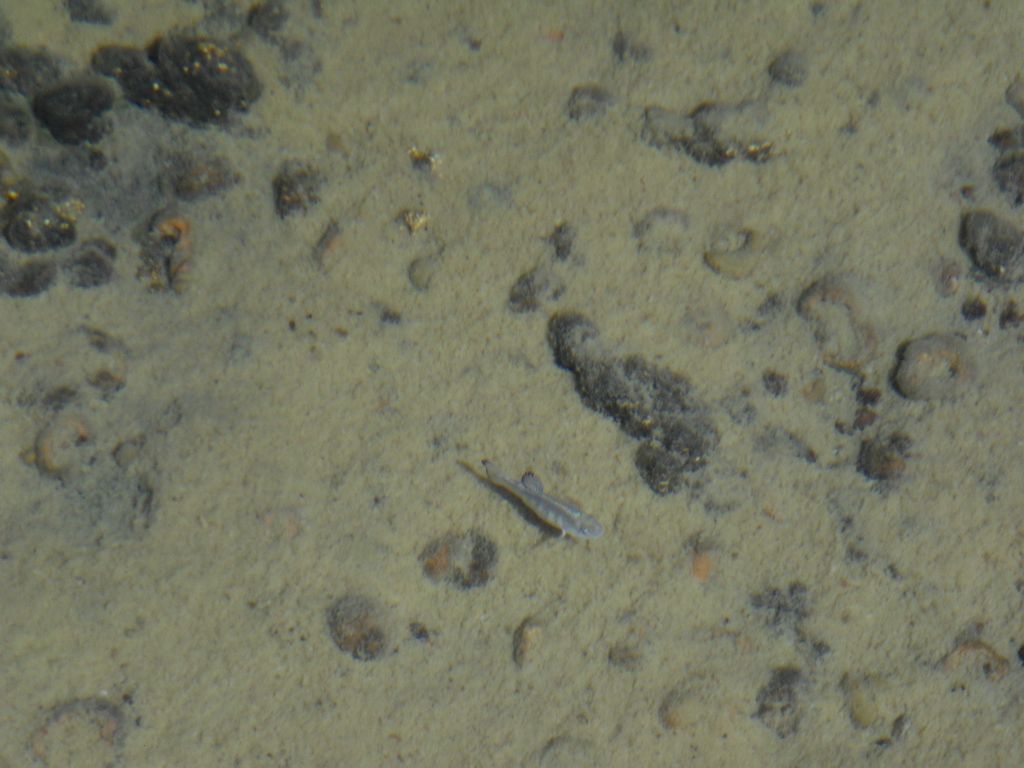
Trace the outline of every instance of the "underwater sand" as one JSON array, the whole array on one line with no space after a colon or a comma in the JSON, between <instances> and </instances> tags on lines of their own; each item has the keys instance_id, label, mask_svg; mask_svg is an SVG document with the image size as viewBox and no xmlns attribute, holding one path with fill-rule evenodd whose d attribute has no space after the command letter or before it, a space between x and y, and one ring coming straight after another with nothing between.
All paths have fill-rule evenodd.
<instances>
[{"instance_id":1,"label":"underwater sand","mask_svg":"<svg viewBox=\"0 0 1024 768\"><path fill-rule=\"evenodd\" d=\"M263 83L262 97L223 127L192 128L119 100L112 111L113 131L98 143L110 170L75 180L84 150L59 146L45 134L7 152L18 175L69 182L83 201L78 238L105 236L118 246L115 280L91 291L58 284L36 297L0 299L0 766L102 766L661 766L844 765L1014 766L1024 762L1024 615L1021 331L998 320L1022 289L978 280L956 238L962 210L981 206L1020 223L1021 214L991 180L993 132L1021 123L1003 94L1024 67L1024 22L1014 2L626 3L323 2L289 2L286 25L268 40L245 28L246 3L108 2L112 25L70 23L61 3L3 2L12 44L46 47L83 70L99 44L142 45L178 26L237 41ZM550 314L571 310L594 322L610 355L635 356L687 379L718 433L714 451L673 493L656 494L633 463L638 442L583 402L546 341ZM767 158L739 156L713 167L641 135L647 106L689 113L705 101L733 107ZM533 469L551 492L573 498L604 524L605 536L587 543L550 536L467 470L486 457L514 476ZM935 332L960 334L974 359L972 376L946 399L906 399L889 382L902 343ZM854 366L841 366L797 303L814 281L838 274L855 297L857 322L872 331ZM190 274L179 290L153 290L139 276L139 228L167 205L190 222ZM159 188L170 151L198 147L227 159L239 182L202 202L172 202ZM452 584L424 549L446 535L480 535L497 556L471 585ZM323 177L317 201L286 219L275 214L271 181L286 159L308 164ZM70 414L90 432L65 475L42 472L36 448L41 430ZM880 482L857 470L862 442L896 434L911 441L900 476ZM369 607L356 659L331 637L327 615L337 599L355 596ZM528 312L509 307L513 284L539 265L555 283ZM727 270L710 269L704 256L724 234L750 230L753 242ZM574 87L593 83L610 96L598 113L574 121L566 112ZM783 51L797 52L807 69L796 85L771 77L768 66ZM576 233L567 259L556 259L549 236L563 222ZM825 330L841 330L851 307L826 305ZM976 298L989 310L968 320L961 306ZM857 388L879 392L866 418ZM765 372L784 377L784 392L767 391ZM431 168L411 162L412 147L435 158ZM96 386L100 372L114 373L122 387Z\"/></svg>"}]
</instances>

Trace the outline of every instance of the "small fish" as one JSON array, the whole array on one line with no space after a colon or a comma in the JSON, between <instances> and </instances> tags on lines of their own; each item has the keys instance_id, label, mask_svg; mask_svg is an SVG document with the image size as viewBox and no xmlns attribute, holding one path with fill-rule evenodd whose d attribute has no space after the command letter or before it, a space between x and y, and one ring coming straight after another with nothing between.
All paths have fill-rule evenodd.
<instances>
[{"instance_id":1,"label":"small fish","mask_svg":"<svg viewBox=\"0 0 1024 768\"><path fill-rule=\"evenodd\" d=\"M520 480L515 480L505 475L488 460L481 461L489 482L515 497L538 518L545 523L561 531L563 537L567 535L583 539L592 539L602 536L604 529L600 522L580 509L574 503L546 494L540 479L532 473L525 473Z\"/></svg>"}]
</instances>

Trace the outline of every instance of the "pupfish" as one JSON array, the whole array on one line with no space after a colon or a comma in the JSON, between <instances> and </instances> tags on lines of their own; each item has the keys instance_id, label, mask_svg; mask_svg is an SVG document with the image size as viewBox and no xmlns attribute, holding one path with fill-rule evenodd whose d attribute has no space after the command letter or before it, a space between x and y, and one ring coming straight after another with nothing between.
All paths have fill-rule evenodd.
<instances>
[{"instance_id":1,"label":"pupfish","mask_svg":"<svg viewBox=\"0 0 1024 768\"><path fill-rule=\"evenodd\" d=\"M539 478L531 472L524 474L520 480L512 479L501 472L489 460L482 460L487 478L490 483L512 495L530 510L536 517L548 525L561 531L562 536L571 536L582 539L592 539L602 536L604 529L600 522L569 501L555 497L545 492Z\"/></svg>"}]
</instances>

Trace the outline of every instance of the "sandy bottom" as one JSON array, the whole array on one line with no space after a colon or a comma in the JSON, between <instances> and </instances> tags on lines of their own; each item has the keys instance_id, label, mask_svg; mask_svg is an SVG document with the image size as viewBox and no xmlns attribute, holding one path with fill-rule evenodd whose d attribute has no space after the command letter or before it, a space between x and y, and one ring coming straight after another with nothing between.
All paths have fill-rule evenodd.
<instances>
[{"instance_id":1,"label":"sandy bottom","mask_svg":"<svg viewBox=\"0 0 1024 768\"><path fill-rule=\"evenodd\" d=\"M1022 385L1020 287L979 278L957 240L962 211L984 207L1017 224L1023 217L993 178L993 132L1022 122L1005 96L1024 62L1024 23L1015 2L892 2L621 4L436 2L283 2L287 19L247 24L245 3L105 1L112 24L71 23L61 3L4 3L12 44L45 47L82 71L99 44L141 45L180 26L234 42L253 64L263 95L224 125L196 128L120 100L108 115L113 129L93 149L59 146L44 131L8 152L11 175L66 185L80 202L77 241L103 236L118 247L113 281L78 289L62 277L43 294L0 300L0 766L502 766L851 765L1010 766L1024 763ZM631 354L649 371L669 372L710 425L706 455L661 487L637 470L647 419L632 400L609 417L553 362L549 317L571 311L593 323L613 375ZM516 477L529 469L602 522L603 537L583 542L551 536L475 475L484 457ZM165 183L181 153L224 160L235 182L201 200L176 200ZM145 230L170 220L183 270L167 285L139 273ZM924 358L906 398L892 383L903 344L940 332L947 358ZM284 168L301 169L298 208L278 216L273 181ZM0 243L10 264L29 258Z\"/></svg>"}]
</instances>

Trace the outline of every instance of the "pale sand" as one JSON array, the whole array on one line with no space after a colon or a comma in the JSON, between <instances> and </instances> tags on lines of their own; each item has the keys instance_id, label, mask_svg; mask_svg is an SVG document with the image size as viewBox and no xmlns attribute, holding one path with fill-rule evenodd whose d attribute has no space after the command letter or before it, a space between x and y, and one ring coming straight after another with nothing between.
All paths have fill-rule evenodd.
<instances>
[{"instance_id":1,"label":"pale sand","mask_svg":"<svg viewBox=\"0 0 1024 768\"><path fill-rule=\"evenodd\" d=\"M966 279L952 298L937 294L934 275L943 259L968 267L956 241L961 186L975 185L977 204L1008 210L990 178L992 131L1019 122L1003 94L1024 63L1024 21L1011 2L848 3L766 3L530 4L329 2L319 23L297 1L284 35L308 46L296 64L252 36L243 45L264 83L264 96L229 132L175 130L223 152L243 178L229 193L182 209L192 221L196 272L182 296L148 293L135 276L138 249L119 231L118 280L92 292L61 285L34 299L0 299L3 358L0 413L0 766L25 766L48 710L72 699L129 697L119 765L338 766L1021 765L1021 595L1020 342L992 316L969 325L958 312L964 298L980 293L996 310L1020 289L988 291ZM633 469L634 442L579 401L568 373L554 367L544 335L549 312L570 307L589 316L609 344L689 376L722 435L698 490L656 498ZM107 401L88 394L75 406L106 445L142 432L156 498L151 529L96 545L58 484L18 458L48 419L25 395L80 379L98 363L81 352L83 323L123 341L127 387ZM861 279L862 312L879 336L866 384L884 388L877 428L906 431L914 441L904 480L882 495L854 467L860 436L841 436L833 425L855 414L851 376L827 368L794 301L810 281L833 271ZM762 103L760 135L774 143L774 160L710 168L638 139L645 105L688 111L704 100ZM55 3L3 3L17 44L44 44L82 66L100 42L142 43L201 14L192 2L107 3L119 13L114 27L71 26ZM551 490L576 498L606 526L604 538L585 544L543 539L511 506L457 466L489 457L511 472L535 469ZM965 332L979 362L977 379L954 403L910 403L886 384L900 342L934 330ZM476 527L498 545L497 569L488 585L464 592L426 579L416 556L437 535ZM356 662L331 643L324 616L330 601L351 591L379 600L389 643L381 659ZM507 293L519 274L551 258L544 238L564 219L578 232L572 261L555 267L567 292L532 314L510 313ZM327 177L319 206L281 222L273 213L269 180L284 157L314 162ZM746 226L760 233L764 257L748 278L730 281L703 266L703 249L720 226ZM797 731L783 739L754 713L773 668L799 667ZM657 205L684 210L689 224L677 253L638 253L632 225ZM774 628L750 596L806 584L806 619ZM614 98L603 118L570 124L564 109L573 86L599 82ZM769 82L766 65L786 47L807 57L808 78L796 89ZM785 427L817 452L817 463L754 447L768 426ZM1010 662L1004 676L984 673L978 649L946 658L960 640L976 637ZM513 630L532 615L543 628L523 667L512 662ZM414 291L406 274L410 261L442 250L428 291ZM617 30L651 51L647 61L615 61L610 44ZM332 217L342 234L317 270L308 253ZM756 332L744 329L771 292L783 297L782 310ZM104 760L110 748L67 726L52 752L84 743ZM430 227L411 236L393 220L403 208L426 211ZM760 383L768 367L788 375L788 395L772 400ZM440 155L434 178L410 168L411 146ZM690 574L696 536L714 562L706 583ZM634 667L609 664L609 650L627 648L639 655ZM122 152L147 140L139 132L110 139ZM728 407L750 401L756 417L731 419ZM890 747L877 747L901 715L905 728ZM85 210L81 237L105 232ZM409 623L426 625L429 643L410 638ZM380 323L382 307L402 313L400 324ZM803 394L821 378L821 403Z\"/></svg>"}]
</instances>

